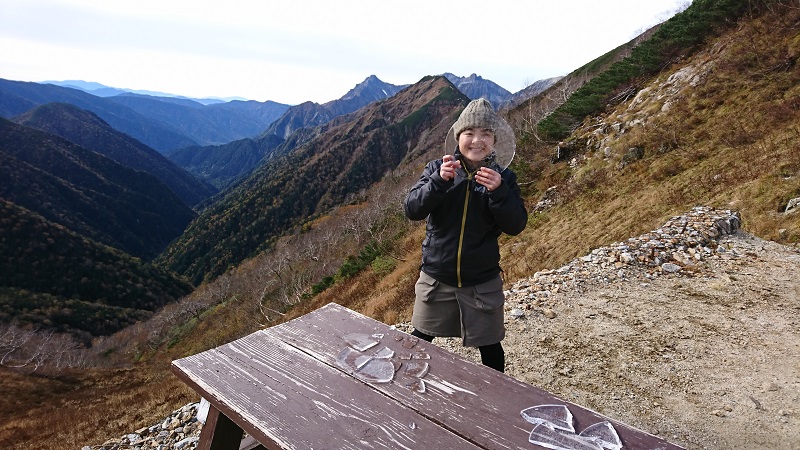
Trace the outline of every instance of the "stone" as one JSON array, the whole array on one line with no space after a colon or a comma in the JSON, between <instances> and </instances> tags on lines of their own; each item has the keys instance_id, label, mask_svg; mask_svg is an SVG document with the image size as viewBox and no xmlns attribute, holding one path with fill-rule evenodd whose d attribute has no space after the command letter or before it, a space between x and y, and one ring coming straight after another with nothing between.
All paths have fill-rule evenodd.
<instances>
[{"instance_id":1,"label":"stone","mask_svg":"<svg viewBox=\"0 0 800 450\"><path fill-rule=\"evenodd\" d=\"M789 214L797 211L800 210L800 197L792 199L787 203L787 206L784 212L785 214Z\"/></svg>"},{"instance_id":2,"label":"stone","mask_svg":"<svg viewBox=\"0 0 800 450\"><path fill-rule=\"evenodd\" d=\"M180 450L188 446L188 445L196 443L199 439L199 437L188 437L176 443L173 447L176 450Z\"/></svg>"}]
</instances>

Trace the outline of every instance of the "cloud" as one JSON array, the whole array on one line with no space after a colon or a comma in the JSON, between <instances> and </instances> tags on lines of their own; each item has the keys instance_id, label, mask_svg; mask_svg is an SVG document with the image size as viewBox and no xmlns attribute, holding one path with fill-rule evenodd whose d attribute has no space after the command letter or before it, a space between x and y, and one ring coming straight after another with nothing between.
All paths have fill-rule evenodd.
<instances>
[{"instance_id":1,"label":"cloud","mask_svg":"<svg viewBox=\"0 0 800 450\"><path fill-rule=\"evenodd\" d=\"M637 0L526 2L501 0L491 3L468 0L433 2L414 0L391 2L296 0L292 2L123 0L109 1L81 0L0 0L0 45L3 49L2 77L22 80L83 79L117 87L164 91L189 96L237 96L295 104L309 99L320 103L337 98L371 74L393 84L411 84L425 76L451 72L463 77L475 72L515 93L530 82L566 73L633 38L633 32L655 24L661 14L678 4L676 0L641 1Z\"/></svg>"}]
</instances>

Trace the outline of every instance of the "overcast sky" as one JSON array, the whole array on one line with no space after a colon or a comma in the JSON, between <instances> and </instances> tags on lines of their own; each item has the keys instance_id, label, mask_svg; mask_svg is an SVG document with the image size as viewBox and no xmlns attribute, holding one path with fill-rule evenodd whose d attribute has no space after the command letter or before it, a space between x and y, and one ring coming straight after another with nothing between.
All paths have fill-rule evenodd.
<instances>
[{"instance_id":1,"label":"overcast sky","mask_svg":"<svg viewBox=\"0 0 800 450\"><path fill-rule=\"evenodd\" d=\"M537 80L565 74L620 45L689 4L691 0L540 0L448 1L426 0L381 1L283 0L279 2L259 0L0 0L0 78L23 81L84 80L121 88L158 91L191 97L241 97L254 100L296 104L310 100L320 104L340 97L371 74L393 85L413 84L425 76L449 72L462 77L475 73L514 93Z\"/></svg>"}]
</instances>

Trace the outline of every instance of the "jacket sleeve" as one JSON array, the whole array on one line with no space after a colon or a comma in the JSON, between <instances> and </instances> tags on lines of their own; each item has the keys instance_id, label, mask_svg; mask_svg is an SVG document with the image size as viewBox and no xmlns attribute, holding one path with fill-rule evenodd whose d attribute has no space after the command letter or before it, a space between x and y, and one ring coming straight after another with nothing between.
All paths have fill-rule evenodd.
<instances>
[{"instance_id":1,"label":"jacket sleeve","mask_svg":"<svg viewBox=\"0 0 800 450\"><path fill-rule=\"evenodd\" d=\"M517 179L515 173L508 168L501 174L503 181L499 187L493 191L489 193L489 206L502 232L511 235L517 235L525 229L528 219L528 214L521 196L521 191L517 183Z\"/></svg>"},{"instance_id":2,"label":"jacket sleeve","mask_svg":"<svg viewBox=\"0 0 800 450\"><path fill-rule=\"evenodd\" d=\"M442 162L441 160L437 160L428 163L418 181L411 189L407 195L404 202L404 210L406 217L412 220L424 220L436 206L440 204L445 197L447 191L453 184L453 180L447 181L441 178L439 172Z\"/></svg>"}]
</instances>

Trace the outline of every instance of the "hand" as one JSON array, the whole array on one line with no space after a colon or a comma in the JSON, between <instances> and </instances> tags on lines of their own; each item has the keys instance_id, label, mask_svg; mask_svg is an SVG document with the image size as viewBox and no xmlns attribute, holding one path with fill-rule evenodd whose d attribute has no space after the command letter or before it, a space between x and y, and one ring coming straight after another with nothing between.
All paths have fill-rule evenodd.
<instances>
[{"instance_id":1,"label":"hand","mask_svg":"<svg viewBox=\"0 0 800 450\"><path fill-rule=\"evenodd\" d=\"M475 180L480 184L486 187L489 192L493 191L501 185L502 181L501 175L496 171L487 167L482 167L475 173Z\"/></svg>"},{"instance_id":2,"label":"hand","mask_svg":"<svg viewBox=\"0 0 800 450\"><path fill-rule=\"evenodd\" d=\"M456 172L461 166L461 163L452 156L454 155L446 155L442 158L443 162L439 173L440 177L446 181L449 181L455 178Z\"/></svg>"}]
</instances>

